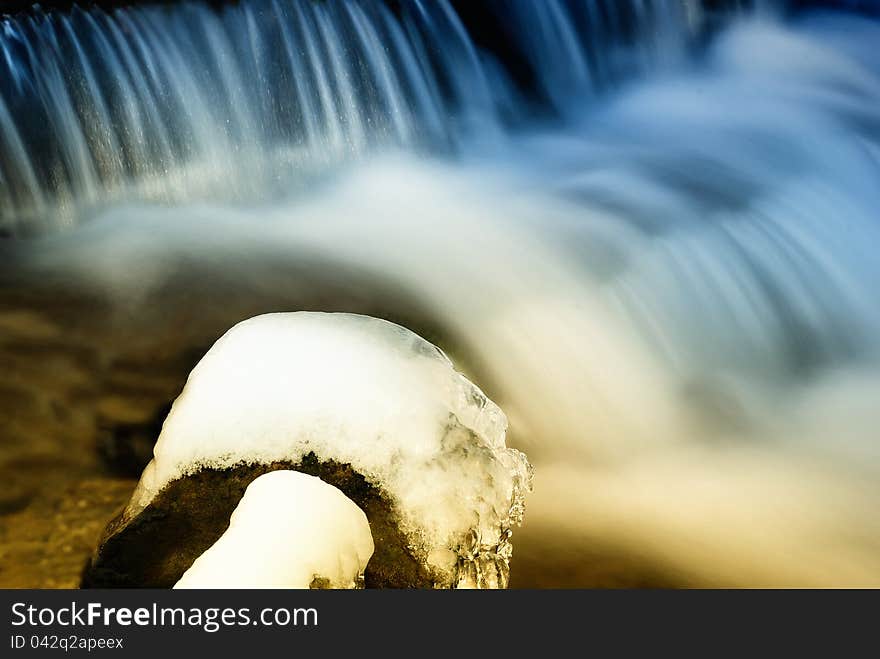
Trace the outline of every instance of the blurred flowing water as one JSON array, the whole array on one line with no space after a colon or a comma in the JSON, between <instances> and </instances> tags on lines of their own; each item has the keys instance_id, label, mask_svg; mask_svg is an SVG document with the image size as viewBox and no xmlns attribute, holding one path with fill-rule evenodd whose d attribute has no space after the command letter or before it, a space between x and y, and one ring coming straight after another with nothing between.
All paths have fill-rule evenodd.
<instances>
[{"instance_id":1,"label":"blurred flowing water","mask_svg":"<svg viewBox=\"0 0 880 659\"><path fill-rule=\"evenodd\" d=\"M590 585L577 573L595 545L610 546L660 568L676 584L868 585L880 583L880 258L880 26L873 18L841 12L794 12L770 2L708 11L701 2L568 0L483 2L507 50L482 40L465 8L440 0L294 2L245 0L216 10L197 4L5 18L0 43L0 221L6 232L4 283L65 279L98 290L134 318L152 318L158 292L193 286L175 267L184 260L249 283L253 259L358 273L340 284L377 315L418 321L510 415L511 440L536 463L535 489L518 549L529 572L522 585L558 583L544 573L568 569L566 585ZM285 293L293 280L281 269L252 287Z\"/></svg>"},{"instance_id":2,"label":"blurred flowing water","mask_svg":"<svg viewBox=\"0 0 880 659\"><path fill-rule=\"evenodd\" d=\"M452 152L476 138L484 142L503 139L504 123L521 123L528 110L499 63L479 51L449 0L368 1L248 0L215 8L198 3L123 8L107 12L99 8L61 13L31 14L3 19L0 35L0 170L4 184L0 200L0 224L19 232L74 223L107 203L135 198L177 202L216 196L237 199L264 195L272 186L286 188L309 174L390 146L425 152ZM489 2L485 4L505 30L539 93L559 110L626 72L659 66L676 58L696 31L699 18L681 2L534 1Z\"/></svg>"}]
</instances>

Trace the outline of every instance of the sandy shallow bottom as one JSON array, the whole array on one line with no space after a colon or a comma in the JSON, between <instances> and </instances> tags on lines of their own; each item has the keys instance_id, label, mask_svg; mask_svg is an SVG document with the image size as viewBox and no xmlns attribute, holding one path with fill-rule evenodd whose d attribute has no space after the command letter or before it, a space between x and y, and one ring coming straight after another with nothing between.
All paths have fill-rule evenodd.
<instances>
[{"instance_id":1,"label":"sandy shallow bottom","mask_svg":"<svg viewBox=\"0 0 880 659\"><path fill-rule=\"evenodd\" d=\"M23 509L0 517L0 588L78 588L82 572L106 524L127 501L136 483L134 479L105 477L87 479L60 489L55 497L44 494L36 497ZM517 534L511 577L511 588L565 588L588 587L611 588L654 587L677 587L689 585L673 572L642 558L627 555L624 551L592 542L573 540L568 546L550 548L541 540L554 530L537 523L523 527Z\"/></svg>"},{"instance_id":2,"label":"sandy shallow bottom","mask_svg":"<svg viewBox=\"0 0 880 659\"><path fill-rule=\"evenodd\" d=\"M135 483L132 479L103 478L86 480L62 489L57 498L40 496L23 510L0 517L0 588L78 588L82 570L107 522L130 495Z\"/></svg>"}]
</instances>

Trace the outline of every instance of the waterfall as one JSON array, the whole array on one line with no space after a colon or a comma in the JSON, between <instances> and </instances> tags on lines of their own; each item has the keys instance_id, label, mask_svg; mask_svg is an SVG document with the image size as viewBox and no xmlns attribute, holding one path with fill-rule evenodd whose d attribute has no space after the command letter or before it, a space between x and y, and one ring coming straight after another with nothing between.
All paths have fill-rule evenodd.
<instances>
[{"instance_id":1,"label":"waterfall","mask_svg":"<svg viewBox=\"0 0 880 659\"><path fill-rule=\"evenodd\" d=\"M875 15L765 0L242 0L42 13L34 10L3 19L0 34L0 232L0 287L7 295L8 407L22 414L19 464L57 453L79 459L94 449L91 434L74 446L65 419L94 414L83 389L106 380L108 397L130 386L157 408L170 402L141 383L157 360L169 371L243 317L272 310L352 310L408 325L441 346L510 416L510 444L525 450L535 465L536 485L514 559L535 586L569 556L589 556L602 543L707 585L870 585L880 581L880 457L876 429L880 421L880 306L878 300L880 225L880 26ZM60 361L42 358L42 341L62 355L65 341L87 343L98 355L48 401ZM26 409L20 389L45 402ZM105 361L131 373L112 380ZM58 411L57 428L43 423L48 408Z\"/></svg>"},{"instance_id":2,"label":"waterfall","mask_svg":"<svg viewBox=\"0 0 880 659\"><path fill-rule=\"evenodd\" d=\"M139 199L168 203L204 198L247 199L282 185L286 189L331 166L359 159L366 153L388 148L451 153L469 139L492 140L532 110L522 97L531 93L548 110L564 111L575 97L591 94L623 76L661 65L685 48L698 29L699 3L668 0L549 0L545 2L484 0L491 30L502 30L519 63L514 65L480 47L449 0L329 0L246 0L214 7L198 2L113 9L75 8L67 13L33 11L1 19L0 39L0 227L2 231L27 234L68 225L114 201ZM527 90L512 83L518 73L534 79Z\"/></svg>"}]
</instances>

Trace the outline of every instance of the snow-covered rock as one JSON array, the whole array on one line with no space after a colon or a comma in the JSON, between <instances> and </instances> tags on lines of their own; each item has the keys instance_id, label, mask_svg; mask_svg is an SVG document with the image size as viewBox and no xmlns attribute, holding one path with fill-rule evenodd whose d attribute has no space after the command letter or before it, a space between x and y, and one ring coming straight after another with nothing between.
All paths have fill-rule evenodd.
<instances>
[{"instance_id":1,"label":"snow-covered rock","mask_svg":"<svg viewBox=\"0 0 880 659\"><path fill-rule=\"evenodd\" d=\"M506 417L478 388L457 372L442 351L402 326L365 316L301 312L263 315L238 324L217 341L192 372L164 425L153 454L123 519L132 519L151 504L164 487L205 470L230 470L245 465L296 464L305 458L349 466L388 499L412 556L427 566L434 586L505 587L511 528L521 522L524 492L530 487L530 467L523 453L505 447Z\"/></svg>"}]
</instances>

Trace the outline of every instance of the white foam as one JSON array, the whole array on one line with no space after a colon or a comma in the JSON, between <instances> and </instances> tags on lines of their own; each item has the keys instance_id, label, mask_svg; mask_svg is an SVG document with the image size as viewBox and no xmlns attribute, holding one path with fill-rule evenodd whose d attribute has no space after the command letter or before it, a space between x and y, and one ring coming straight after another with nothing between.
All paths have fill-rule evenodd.
<instances>
[{"instance_id":1,"label":"white foam","mask_svg":"<svg viewBox=\"0 0 880 659\"><path fill-rule=\"evenodd\" d=\"M296 462L311 452L320 460L347 463L390 495L413 549L438 571L438 585L452 585L459 579L458 560L474 560L474 554L500 553L505 567L509 528L519 523L522 512L522 490L528 487L529 467L524 455L505 446L506 416L480 390L458 373L440 350L403 327L382 320L348 314L284 313L263 315L238 324L223 336L196 366L170 412L128 511L131 516L145 507L167 483L206 467L223 469L242 463Z\"/></svg>"},{"instance_id":2,"label":"white foam","mask_svg":"<svg viewBox=\"0 0 880 659\"><path fill-rule=\"evenodd\" d=\"M176 584L174 588L309 588L315 578L321 578L331 588L355 588L374 550L369 524L363 511L339 490L316 477L293 471L279 470L260 476L250 484L230 519L230 526L215 544L199 557Z\"/></svg>"}]
</instances>

